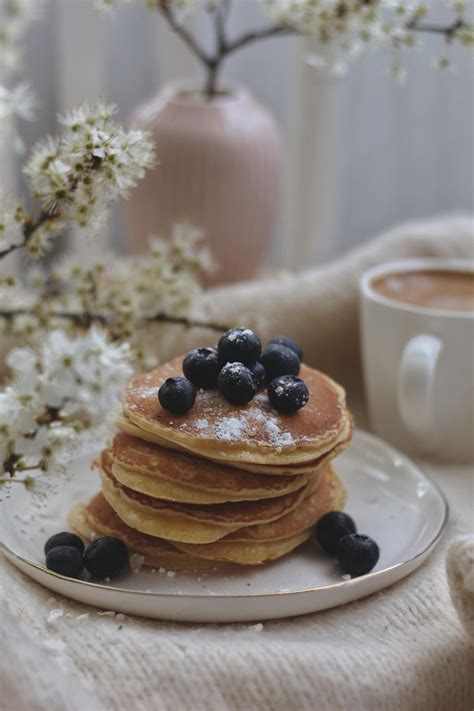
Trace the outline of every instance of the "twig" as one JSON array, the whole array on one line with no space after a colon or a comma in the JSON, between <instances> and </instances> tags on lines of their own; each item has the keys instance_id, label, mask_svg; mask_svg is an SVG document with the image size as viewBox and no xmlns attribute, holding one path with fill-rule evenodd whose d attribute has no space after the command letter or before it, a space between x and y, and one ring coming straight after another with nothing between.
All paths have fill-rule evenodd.
<instances>
[{"instance_id":1,"label":"twig","mask_svg":"<svg viewBox=\"0 0 474 711\"><path fill-rule=\"evenodd\" d=\"M25 240L20 244L11 246L0 252L0 260L16 250L23 248L27 245L28 242L38 230L46 223L58 219L59 214L45 212L41 212L38 218L35 222L30 219L24 224L23 232Z\"/></svg>"},{"instance_id":2,"label":"twig","mask_svg":"<svg viewBox=\"0 0 474 711\"><path fill-rule=\"evenodd\" d=\"M229 330L230 326L221 324L214 322L209 322L186 318L188 317L175 317L162 313L147 318L144 320L151 322L157 322L166 323L174 325L180 325L189 328L199 328L206 329L218 332L223 332Z\"/></svg>"},{"instance_id":3,"label":"twig","mask_svg":"<svg viewBox=\"0 0 474 711\"><path fill-rule=\"evenodd\" d=\"M415 18L406 23L406 28L409 30L423 33L440 34L444 35L447 39L451 39L459 30L467 26L465 21L460 18L454 21L451 25L445 26L426 23L422 23Z\"/></svg>"},{"instance_id":4,"label":"twig","mask_svg":"<svg viewBox=\"0 0 474 711\"><path fill-rule=\"evenodd\" d=\"M263 29L246 33L237 38L226 46L226 54L231 53L247 45L260 40L263 39L279 36L289 35L298 35L302 33L296 28L285 25L274 25Z\"/></svg>"},{"instance_id":5,"label":"twig","mask_svg":"<svg viewBox=\"0 0 474 711\"><path fill-rule=\"evenodd\" d=\"M215 23L217 46L219 53L225 47L227 46L226 27L226 22L228 17L230 6L230 1L223 0L215 9Z\"/></svg>"},{"instance_id":6,"label":"twig","mask_svg":"<svg viewBox=\"0 0 474 711\"><path fill-rule=\"evenodd\" d=\"M31 482L31 477L27 477L23 479L19 479L15 476L11 476L13 477L0 477L0 484L9 483L17 483L27 485ZM39 467L33 467L36 469ZM22 471L24 470L19 470Z\"/></svg>"},{"instance_id":7,"label":"twig","mask_svg":"<svg viewBox=\"0 0 474 711\"><path fill-rule=\"evenodd\" d=\"M177 21L167 0L157 0L157 7L172 29L185 43L188 47L201 62L208 66L212 59L200 45L192 34L182 25Z\"/></svg>"},{"instance_id":8,"label":"twig","mask_svg":"<svg viewBox=\"0 0 474 711\"><path fill-rule=\"evenodd\" d=\"M171 325L179 325L188 328L200 328L219 332L223 332L229 329L229 326L210 321L210 322L186 317L174 316L164 313L160 313L144 318L144 322L155 323L163 323ZM52 318L68 320L80 327L87 328L94 323L99 323L106 327L111 325L104 315L87 312L53 311L48 314ZM19 308L12 310L0 310L0 318L4 318L8 321L12 321L16 316L25 315L35 315L34 309L24 308Z\"/></svg>"},{"instance_id":9,"label":"twig","mask_svg":"<svg viewBox=\"0 0 474 711\"><path fill-rule=\"evenodd\" d=\"M210 99L217 93L217 79L221 66L228 55L250 44L263 39L280 36L301 35L301 31L293 26L281 24L274 25L258 30L247 32L231 41L226 40L225 26L231 7L231 0L222 0L219 6L214 9L214 23L216 42L216 48L214 54L209 54L199 45L194 36L179 23L174 16L168 0L157 0L157 6L168 22L173 31L181 37L190 49L206 68L207 72L205 92ZM424 33L441 34L448 40L452 39L458 31L468 26L464 20L458 18L450 25L445 26L428 23L423 23L415 16L405 24L407 30Z\"/></svg>"},{"instance_id":10,"label":"twig","mask_svg":"<svg viewBox=\"0 0 474 711\"><path fill-rule=\"evenodd\" d=\"M232 6L232 0L221 0L219 4L219 8L221 11L223 21L225 24L228 20L231 12Z\"/></svg>"}]
</instances>

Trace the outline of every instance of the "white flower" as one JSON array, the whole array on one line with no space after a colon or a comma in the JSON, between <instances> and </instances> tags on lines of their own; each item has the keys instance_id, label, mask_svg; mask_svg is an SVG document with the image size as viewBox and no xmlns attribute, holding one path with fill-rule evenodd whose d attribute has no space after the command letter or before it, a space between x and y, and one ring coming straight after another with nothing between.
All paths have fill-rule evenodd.
<instances>
[{"instance_id":1,"label":"white flower","mask_svg":"<svg viewBox=\"0 0 474 711\"><path fill-rule=\"evenodd\" d=\"M12 208L0 208L0 253L7 251L11 248L21 245L25 240L23 228L23 212L16 207Z\"/></svg>"},{"instance_id":2,"label":"white flower","mask_svg":"<svg viewBox=\"0 0 474 711\"><path fill-rule=\"evenodd\" d=\"M12 382L0 394L0 469L10 472L32 466L46 469L58 460L57 450L78 437L77 425L84 429L101 424L106 416L117 405L120 392L131 374L129 346L111 344L102 331L94 327L85 335L73 338L58 330L50 332L36 350L24 348L15 349L7 356L7 363L13 373Z\"/></svg>"},{"instance_id":3,"label":"white flower","mask_svg":"<svg viewBox=\"0 0 474 711\"><path fill-rule=\"evenodd\" d=\"M22 83L10 89L0 83L0 122L7 119L18 118L30 121L34 119L34 113L36 102L33 94L27 84Z\"/></svg>"},{"instance_id":4,"label":"white flower","mask_svg":"<svg viewBox=\"0 0 474 711\"><path fill-rule=\"evenodd\" d=\"M221 0L167 0L167 4L172 7L176 12L178 20L182 20L186 14L200 5L206 8L211 8L214 6L218 5ZM128 4L131 0L95 0L95 5L99 12L106 14L110 13L110 11L122 5ZM143 4L152 8L156 8L156 0L141 0Z\"/></svg>"},{"instance_id":5,"label":"white flower","mask_svg":"<svg viewBox=\"0 0 474 711\"><path fill-rule=\"evenodd\" d=\"M6 357L5 362L8 367L16 372L17 376L25 377L35 373L37 368L38 358L36 354L29 348L14 348Z\"/></svg>"},{"instance_id":6,"label":"white flower","mask_svg":"<svg viewBox=\"0 0 474 711\"><path fill-rule=\"evenodd\" d=\"M93 107L86 104L60 119L65 128L64 135L55 141L50 139L36 147L24 170L34 195L39 199L46 211L60 212L63 218L75 222L84 227L99 223L110 203L128 192L154 163L154 151L150 136L142 131L127 131L112 120L116 108L99 102Z\"/></svg>"},{"instance_id":7,"label":"white flower","mask_svg":"<svg viewBox=\"0 0 474 711\"><path fill-rule=\"evenodd\" d=\"M412 0L378 0L374 2L363 2L357 0L280 0L264 0L267 11L277 24L294 28L298 32L315 37L321 45L331 50L334 55L332 60L323 64L339 74L342 67L340 53L344 54L346 58L354 58L353 46L357 46L357 53L360 53L361 45L370 46L412 48L416 43L416 23L425 18L430 8L428 3ZM465 23L451 38L466 44L472 44L473 40L468 37L471 25ZM455 0L452 8L460 20L465 9L465 1ZM395 73L399 79L405 73L400 70Z\"/></svg>"},{"instance_id":8,"label":"white flower","mask_svg":"<svg viewBox=\"0 0 474 711\"><path fill-rule=\"evenodd\" d=\"M0 0L0 74L4 74L17 68L21 58L20 43L26 32L30 23L40 17L43 1L41 0Z\"/></svg>"}]
</instances>

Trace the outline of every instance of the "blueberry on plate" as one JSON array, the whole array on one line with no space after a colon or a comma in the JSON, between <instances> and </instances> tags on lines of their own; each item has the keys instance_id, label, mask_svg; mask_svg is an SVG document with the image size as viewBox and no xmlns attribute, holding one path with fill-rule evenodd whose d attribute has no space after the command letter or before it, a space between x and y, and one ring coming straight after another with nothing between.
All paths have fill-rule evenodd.
<instances>
[{"instance_id":1,"label":"blueberry on plate","mask_svg":"<svg viewBox=\"0 0 474 711\"><path fill-rule=\"evenodd\" d=\"M300 361L295 352L285 346L274 344L269 344L263 351L259 360L264 367L266 372L267 382L271 381L275 378L284 375L298 375L300 368Z\"/></svg>"},{"instance_id":2,"label":"blueberry on plate","mask_svg":"<svg viewBox=\"0 0 474 711\"><path fill-rule=\"evenodd\" d=\"M271 339L268 345L273 344L282 345L288 348L294 352L298 357L301 363L303 360L303 352L302 348L298 343L291 339L287 337L283 336L278 336Z\"/></svg>"},{"instance_id":3,"label":"blueberry on plate","mask_svg":"<svg viewBox=\"0 0 474 711\"><path fill-rule=\"evenodd\" d=\"M248 367L252 374L254 379L255 383L257 389L263 385L266 379L266 375L265 370L262 364L258 361Z\"/></svg>"},{"instance_id":4,"label":"blueberry on plate","mask_svg":"<svg viewBox=\"0 0 474 711\"><path fill-rule=\"evenodd\" d=\"M238 327L228 330L220 339L218 345L219 358L222 365L233 362L240 362L247 366L251 365L260 358L261 350L261 342L257 335L250 329Z\"/></svg>"},{"instance_id":5,"label":"blueberry on plate","mask_svg":"<svg viewBox=\"0 0 474 711\"><path fill-rule=\"evenodd\" d=\"M178 415L186 413L193 405L196 397L196 387L188 378L180 376L175 376L167 379L160 387L158 393L159 402L164 409L171 413Z\"/></svg>"},{"instance_id":6,"label":"blueberry on plate","mask_svg":"<svg viewBox=\"0 0 474 711\"><path fill-rule=\"evenodd\" d=\"M353 577L357 577L369 573L377 563L380 553L379 547L373 539L366 535L355 533L351 533L340 538L336 547L336 556L343 572L349 574Z\"/></svg>"},{"instance_id":7,"label":"blueberry on plate","mask_svg":"<svg viewBox=\"0 0 474 711\"><path fill-rule=\"evenodd\" d=\"M204 347L197 348L189 352L185 357L183 361L183 374L198 388L213 388L217 386L217 381L220 370L218 352L216 348Z\"/></svg>"},{"instance_id":8,"label":"blueberry on plate","mask_svg":"<svg viewBox=\"0 0 474 711\"><path fill-rule=\"evenodd\" d=\"M225 399L229 402L236 405L242 405L251 401L256 393L257 387L252 372L244 364L237 362L233 362L224 366L219 374L218 385L219 390Z\"/></svg>"},{"instance_id":9,"label":"blueberry on plate","mask_svg":"<svg viewBox=\"0 0 474 711\"><path fill-rule=\"evenodd\" d=\"M305 406L309 399L309 392L307 387L303 380L293 375L283 375L272 380L267 389L269 400L273 408L279 412L289 414L295 412Z\"/></svg>"},{"instance_id":10,"label":"blueberry on plate","mask_svg":"<svg viewBox=\"0 0 474 711\"><path fill-rule=\"evenodd\" d=\"M97 538L89 544L85 552L84 559L84 564L86 568L93 577L99 578L114 577L118 575L128 563L128 551L126 545L120 540L116 538L107 536Z\"/></svg>"},{"instance_id":11,"label":"blueberry on plate","mask_svg":"<svg viewBox=\"0 0 474 711\"><path fill-rule=\"evenodd\" d=\"M46 542L44 546L44 552L46 556L51 549L60 546L68 546L77 548L81 555L84 553L85 546L81 538L75 534L70 532L60 532L50 537Z\"/></svg>"},{"instance_id":12,"label":"blueberry on plate","mask_svg":"<svg viewBox=\"0 0 474 711\"><path fill-rule=\"evenodd\" d=\"M331 554L335 554L338 541L344 536L349 534L356 533L356 527L352 518L347 514L341 511L330 511L321 517L317 523L315 532L317 541L326 552Z\"/></svg>"},{"instance_id":13,"label":"blueberry on plate","mask_svg":"<svg viewBox=\"0 0 474 711\"><path fill-rule=\"evenodd\" d=\"M74 546L60 545L50 549L46 556L46 567L50 570L67 577L75 578L79 578L83 570L84 564L82 553Z\"/></svg>"}]
</instances>

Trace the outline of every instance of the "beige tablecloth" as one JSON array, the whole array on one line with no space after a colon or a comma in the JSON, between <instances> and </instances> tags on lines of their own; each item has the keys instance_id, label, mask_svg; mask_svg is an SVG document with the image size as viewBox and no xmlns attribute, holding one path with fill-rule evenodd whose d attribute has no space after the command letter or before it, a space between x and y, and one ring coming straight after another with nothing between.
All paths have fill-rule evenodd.
<instances>
[{"instance_id":1,"label":"beige tablecloth","mask_svg":"<svg viewBox=\"0 0 474 711\"><path fill-rule=\"evenodd\" d=\"M454 535L472 529L472 490L470 468L422 463L426 470L446 492L452 509L448 533L429 561L411 576L383 592L341 608L289 620L263 623L263 628L246 625L201 626L99 616L96 610L62 598L48 604L51 593L29 580L5 560L0 558L0 710L13 711L192 710L335 710L351 708L355 711L466 710L473 708L472 650L449 598L444 568L445 548ZM357 334L356 284L359 273L369 265L404 255L472 256L472 222L461 217L403 226L337 262L300 276L216 292L212 297L213 308L225 319L256 311L267 320L266 331L291 334L303 342L308 361L332 373L345 384L360 424L364 422ZM201 341L203 334L195 333L173 342L172 349L183 349L183 341ZM62 608L63 616L51 620L51 609Z\"/></svg>"}]
</instances>

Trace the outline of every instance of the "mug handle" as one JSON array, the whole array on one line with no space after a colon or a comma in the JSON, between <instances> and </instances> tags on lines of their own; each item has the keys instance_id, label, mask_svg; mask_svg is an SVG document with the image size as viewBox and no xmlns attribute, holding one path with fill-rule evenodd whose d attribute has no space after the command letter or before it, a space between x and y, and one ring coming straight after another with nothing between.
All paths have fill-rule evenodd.
<instances>
[{"instance_id":1,"label":"mug handle","mask_svg":"<svg viewBox=\"0 0 474 711\"><path fill-rule=\"evenodd\" d=\"M425 438L433 436L434 425L433 416L433 388L438 360L443 347L442 341L432 335L422 334L413 338L406 344L401 357L398 380L398 407L400 416L406 429L416 436Z\"/></svg>"}]
</instances>

